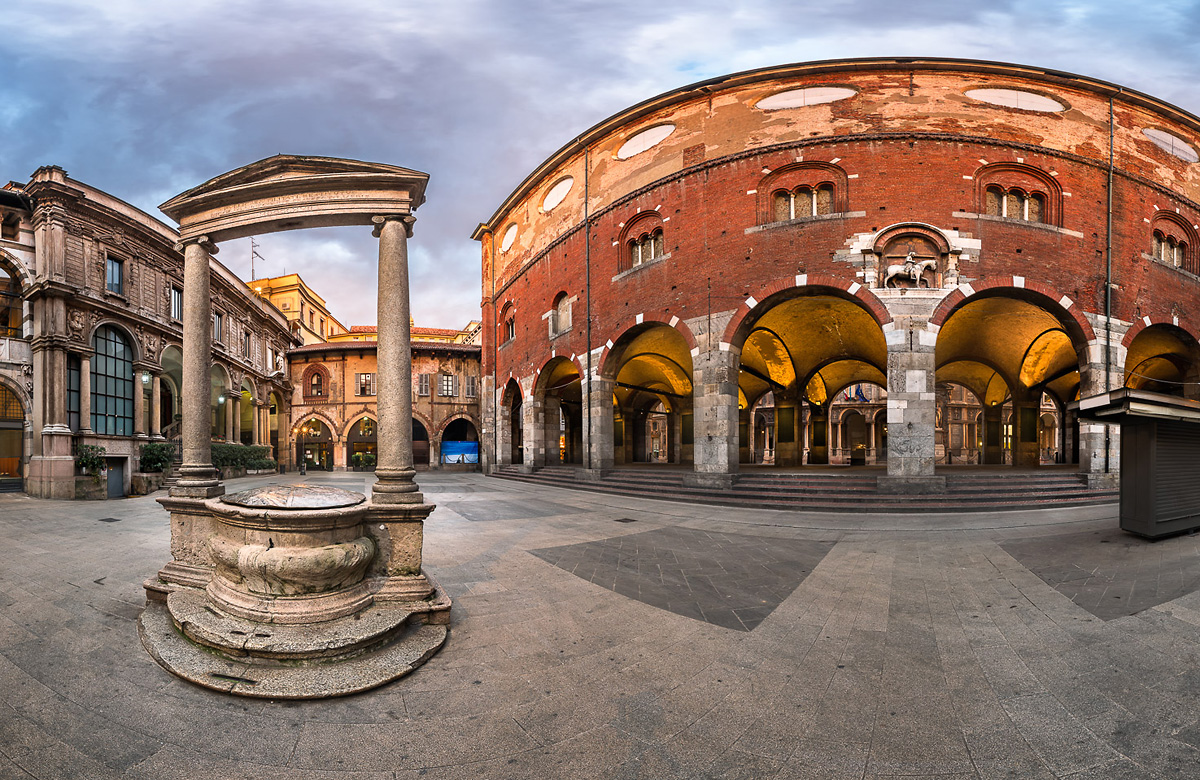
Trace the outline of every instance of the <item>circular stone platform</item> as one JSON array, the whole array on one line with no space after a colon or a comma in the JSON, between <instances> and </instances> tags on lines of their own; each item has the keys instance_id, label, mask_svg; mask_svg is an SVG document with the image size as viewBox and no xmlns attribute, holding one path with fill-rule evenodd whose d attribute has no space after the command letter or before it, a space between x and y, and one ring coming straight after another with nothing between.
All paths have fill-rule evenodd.
<instances>
[{"instance_id":1,"label":"circular stone platform","mask_svg":"<svg viewBox=\"0 0 1200 780\"><path fill-rule=\"evenodd\" d=\"M353 506L364 502L367 497L363 494L338 488L304 484L292 485L269 485L225 495L221 499L224 503L253 508L309 509L329 509Z\"/></svg>"}]
</instances>

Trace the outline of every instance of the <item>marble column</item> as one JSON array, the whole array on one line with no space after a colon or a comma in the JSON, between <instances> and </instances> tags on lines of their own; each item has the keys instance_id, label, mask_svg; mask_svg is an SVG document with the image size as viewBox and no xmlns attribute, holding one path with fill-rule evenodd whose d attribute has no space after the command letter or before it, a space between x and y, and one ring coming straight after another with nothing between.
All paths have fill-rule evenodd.
<instances>
[{"instance_id":1,"label":"marble column","mask_svg":"<svg viewBox=\"0 0 1200 780\"><path fill-rule=\"evenodd\" d=\"M204 236L187 242L181 247L184 254L184 282L181 409L182 413L182 454L181 479L171 490L171 495L185 497L213 497L224 493L217 470L213 467L211 457L210 375L212 330L211 319L210 269L211 257L218 249Z\"/></svg>"},{"instance_id":2,"label":"marble column","mask_svg":"<svg viewBox=\"0 0 1200 780\"><path fill-rule=\"evenodd\" d=\"M240 393L232 398L232 437L231 442L241 444L241 407L242 397Z\"/></svg>"},{"instance_id":3,"label":"marble column","mask_svg":"<svg viewBox=\"0 0 1200 780\"><path fill-rule=\"evenodd\" d=\"M134 403L133 407L134 429L134 435L137 437L146 437L145 411L145 388L142 379L144 371L139 370L135 370L134 377Z\"/></svg>"},{"instance_id":4,"label":"marble column","mask_svg":"<svg viewBox=\"0 0 1200 780\"><path fill-rule=\"evenodd\" d=\"M252 410L252 443L256 446L261 446L261 421L262 411L253 400L251 400Z\"/></svg>"},{"instance_id":5,"label":"marble column","mask_svg":"<svg viewBox=\"0 0 1200 780\"><path fill-rule=\"evenodd\" d=\"M403 504L421 504L425 501L414 480L415 472L412 460L412 407L409 279L406 244L416 218L409 215L373 217L376 226L373 233L379 240L378 307L378 388L377 400L378 422L376 482L372 490L372 501L376 503Z\"/></svg>"},{"instance_id":6,"label":"marble column","mask_svg":"<svg viewBox=\"0 0 1200 780\"><path fill-rule=\"evenodd\" d=\"M80 433L92 433L91 420L91 355L82 355L80 362Z\"/></svg>"},{"instance_id":7,"label":"marble column","mask_svg":"<svg viewBox=\"0 0 1200 780\"><path fill-rule=\"evenodd\" d=\"M155 373L152 378L151 387L151 414L150 427L152 439L162 439L161 426L161 375Z\"/></svg>"}]
</instances>

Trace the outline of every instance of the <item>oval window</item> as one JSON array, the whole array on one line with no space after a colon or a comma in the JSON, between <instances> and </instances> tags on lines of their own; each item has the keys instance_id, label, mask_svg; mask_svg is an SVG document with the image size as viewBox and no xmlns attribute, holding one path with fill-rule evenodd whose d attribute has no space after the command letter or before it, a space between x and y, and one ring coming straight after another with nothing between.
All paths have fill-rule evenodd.
<instances>
[{"instance_id":1,"label":"oval window","mask_svg":"<svg viewBox=\"0 0 1200 780\"><path fill-rule=\"evenodd\" d=\"M573 185L573 177L566 176L553 185L545 195L542 204L542 208L544 212L548 212L560 204L571 190Z\"/></svg>"},{"instance_id":2,"label":"oval window","mask_svg":"<svg viewBox=\"0 0 1200 780\"><path fill-rule=\"evenodd\" d=\"M623 143L617 152L617 158L624 160L649 149L660 143L672 133L676 127L672 124L668 123L652 127L637 133Z\"/></svg>"},{"instance_id":3,"label":"oval window","mask_svg":"<svg viewBox=\"0 0 1200 780\"><path fill-rule=\"evenodd\" d=\"M1065 110L1066 106L1053 99L1040 94L1020 90L987 88L967 90L964 94L973 99L1000 106L1040 112L1057 112Z\"/></svg>"},{"instance_id":4,"label":"oval window","mask_svg":"<svg viewBox=\"0 0 1200 780\"><path fill-rule=\"evenodd\" d=\"M510 249L514 242L517 234L517 227L515 224L511 224L506 230L502 238L501 245L501 252L506 252Z\"/></svg>"},{"instance_id":5,"label":"oval window","mask_svg":"<svg viewBox=\"0 0 1200 780\"><path fill-rule=\"evenodd\" d=\"M1182 139L1168 132L1152 128L1147 128L1142 131L1152 142L1165 151L1190 163L1200 162L1200 157L1195 148Z\"/></svg>"},{"instance_id":6,"label":"oval window","mask_svg":"<svg viewBox=\"0 0 1200 780\"><path fill-rule=\"evenodd\" d=\"M781 92L762 99L757 102L754 107L765 110L772 110L801 107L833 102L851 97L857 94L856 90L839 87L809 87Z\"/></svg>"}]
</instances>

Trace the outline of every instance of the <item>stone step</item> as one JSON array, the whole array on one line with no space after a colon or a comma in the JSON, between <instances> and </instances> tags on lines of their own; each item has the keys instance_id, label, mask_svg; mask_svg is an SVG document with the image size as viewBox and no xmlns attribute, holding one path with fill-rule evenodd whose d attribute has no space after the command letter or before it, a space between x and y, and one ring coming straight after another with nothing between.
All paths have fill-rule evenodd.
<instances>
[{"instance_id":1,"label":"stone step","mask_svg":"<svg viewBox=\"0 0 1200 780\"><path fill-rule=\"evenodd\" d=\"M513 467L497 470L496 476L517 481L571 489L724 505L816 511L983 511L1092 505L1115 502L1119 497L1119 491L1088 490L1079 477L1073 474L1024 475L1000 475L998 480L968 480L967 484L956 484L960 475L951 475L946 494L910 494L882 493L872 484L817 480L818 485L785 480L744 477L730 490L685 487L679 472L628 479L630 472L616 471L596 483L576 480L574 469L554 468L526 474Z\"/></svg>"}]
</instances>

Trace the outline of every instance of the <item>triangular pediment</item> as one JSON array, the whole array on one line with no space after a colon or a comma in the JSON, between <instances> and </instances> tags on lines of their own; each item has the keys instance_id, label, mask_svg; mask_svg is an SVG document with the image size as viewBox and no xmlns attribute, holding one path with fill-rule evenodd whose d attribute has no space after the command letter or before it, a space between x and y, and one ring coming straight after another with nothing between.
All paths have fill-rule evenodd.
<instances>
[{"instance_id":1,"label":"triangular pediment","mask_svg":"<svg viewBox=\"0 0 1200 780\"><path fill-rule=\"evenodd\" d=\"M344 175L372 175L417 183L427 182L428 174L399 166L341 158L278 154L230 171L213 178L172 198L159 207L162 211L173 218L178 218L172 213L185 203L193 202L214 194L245 187L317 177L326 177Z\"/></svg>"}]
</instances>

